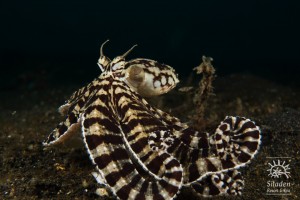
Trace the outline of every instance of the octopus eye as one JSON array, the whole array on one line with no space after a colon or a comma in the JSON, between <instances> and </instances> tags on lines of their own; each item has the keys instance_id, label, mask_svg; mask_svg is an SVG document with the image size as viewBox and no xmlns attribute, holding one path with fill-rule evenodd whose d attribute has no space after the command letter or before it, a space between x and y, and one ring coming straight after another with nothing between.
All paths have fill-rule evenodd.
<instances>
[{"instance_id":1,"label":"octopus eye","mask_svg":"<svg viewBox=\"0 0 300 200\"><path fill-rule=\"evenodd\" d=\"M102 72L105 71L110 62L111 62L109 58L105 56L100 56L100 58L99 58L97 63Z\"/></svg>"},{"instance_id":2,"label":"octopus eye","mask_svg":"<svg viewBox=\"0 0 300 200\"><path fill-rule=\"evenodd\" d=\"M133 46L127 51L122 55L120 56L116 56L118 57L114 58L110 64L113 71L120 70L124 69L125 63L125 57L138 45L135 45Z\"/></svg>"}]
</instances>

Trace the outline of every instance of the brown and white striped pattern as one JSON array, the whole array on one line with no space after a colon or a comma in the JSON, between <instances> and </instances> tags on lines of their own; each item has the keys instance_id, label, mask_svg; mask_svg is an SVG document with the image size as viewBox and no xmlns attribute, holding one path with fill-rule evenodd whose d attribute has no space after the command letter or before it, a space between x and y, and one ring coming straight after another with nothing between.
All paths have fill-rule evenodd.
<instances>
[{"instance_id":1,"label":"brown and white striped pattern","mask_svg":"<svg viewBox=\"0 0 300 200\"><path fill-rule=\"evenodd\" d=\"M221 123L216 130L215 134L211 136L210 141L211 145L215 146L217 153L221 160L224 161L223 165L228 166L242 166L249 162L256 154L258 152L261 141L260 128L256 126L254 122L248 119L241 117L235 117L227 116Z\"/></svg>"},{"instance_id":2,"label":"brown and white striped pattern","mask_svg":"<svg viewBox=\"0 0 300 200\"><path fill-rule=\"evenodd\" d=\"M243 178L240 173L236 170L231 170L225 173L223 173L213 174L206 177L200 181L198 181L192 184L191 187L196 194L197 195L207 197L227 195L241 195L244 184L244 182Z\"/></svg>"},{"instance_id":3,"label":"brown and white striped pattern","mask_svg":"<svg viewBox=\"0 0 300 200\"><path fill-rule=\"evenodd\" d=\"M86 86L73 93L69 100L59 108L59 112L67 117L50 134L43 144L49 146L63 142L81 127L83 139L90 156L99 173L98 182L106 185L120 199L173 199L183 186L190 186L198 195L209 196L227 194L236 195L240 194L243 184L241 174L235 170L249 162L257 152L260 144L260 129L251 121L241 117L226 117L216 130L215 134L211 136L207 133L199 132L189 127L173 116L149 105L142 96L151 96L165 93L175 87L178 82L174 69L167 65L148 59L136 59L126 62L125 57L133 48L112 60L103 55L103 47L106 42L101 46L98 64L103 73L99 77Z\"/></svg>"},{"instance_id":4,"label":"brown and white striped pattern","mask_svg":"<svg viewBox=\"0 0 300 200\"><path fill-rule=\"evenodd\" d=\"M42 143L46 146L52 145L59 144L65 141L74 134L80 129L80 116L83 111L82 110L84 106L85 106L87 102L95 93L99 87L99 83L97 79L92 82L86 86L74 92L66 103L59 107L59 112L64 116L66 116L64 121L60 123L59 124L49 135L48 138Z\"/></svg>"},{"instance_id":5,"label":"brown and white striped pattern","mask_svg":"<svg viewBox=\"0 0 300 200\"><path fill-rule=\"evenodd\" d=\"M140 127L134 126L130 127L127 125L133 122L136 117L137 105L133 105L135 99L140 97L126 99L125 91L130 91L130 87L121 90L117 88L125 87L119 81L115 81L108 84L104 85L93 98L90 105L86 109L82 119L83 134L91 157L113 192L121 199L161 199L170 199L174 197L180 188L182 183L182 169L180 163L167 153L162 151L152 151L148 143L148 134L144 133L137 138L132 137L128 139L129 136L136 134ZM142 107L138 110L146 109ZM147 114L147 110L142 111ZM148 156L146 161L144 156Z\"/></svg>"},{"instance_id":6,"label":"brown and white striped pattern","mask_svg":"<svg viewBox=\"0 0 300 200\"><path fill-rule=\"evenodd\" d=\"M208 133L199 132L179 122L178 119L167 114L160 110L156 110L160 115L164 116L165 122L167 124L173 129L173 133L176 137L173 142L168 148L167 151L173 155L179 160L183 167L184 171L184 184L189 185L194 182L202 179L209 175L221 172L225 172L232 169L237 169L250 162L250 161L255 155L258 152L261 140L260 129L253 121L242 117L235 117L227 116L218 127L213 135L209 137Z\"/></svg>"}]
</instances>

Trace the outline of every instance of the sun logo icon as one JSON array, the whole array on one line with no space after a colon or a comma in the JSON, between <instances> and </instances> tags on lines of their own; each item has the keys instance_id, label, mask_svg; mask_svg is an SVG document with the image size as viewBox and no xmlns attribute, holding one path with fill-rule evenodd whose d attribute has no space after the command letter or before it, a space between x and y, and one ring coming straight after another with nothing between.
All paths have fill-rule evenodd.
<instances>
[{"instance_id":1,"label":"sun logo icon","mask_svg":"<svg viewBox=\"0 0 300 200\"><path fill-rule=\"evenodd\" d=\"M267 164L271 167L266 171L270 171L269 172L268 176L271 176L273 178L280 178L281 176L285 176L287 179L291 177L289 170L290 170L289 165L290 164L286 164L285 166L285 161L283 161L282 164L280 160L277 160L277 164L273 159L273 164L269 163Z\"/></svg>"}]
</instances>

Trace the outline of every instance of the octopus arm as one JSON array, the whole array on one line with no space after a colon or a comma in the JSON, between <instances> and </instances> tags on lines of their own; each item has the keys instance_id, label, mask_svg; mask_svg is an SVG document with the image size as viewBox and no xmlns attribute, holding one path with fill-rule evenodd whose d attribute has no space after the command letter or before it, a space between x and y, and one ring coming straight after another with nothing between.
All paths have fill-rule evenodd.
<instances>
[{"instance_id":1,"label":"octopus arm","mask_svg":"<svg viewBox=\"0 0 300 200\"><path fill-rule=\"evenodd\" d=\"M172 160L168 154L163 152L154 152L151 158L153 162L149 161L149 165L146 169L141 161L137 159L137 152L133 151L133 147L126 136L127 133L118 118L118 111L114 106L111 98L115 98L117 89L105 85L106 89L98 92L91 101L90 105L87 106L82 117L82 131L85 143L92 160L96 165L99 172L111 189L113 193L121 199L173 199L180 188L182 179L182 170L180 165L176 160ZM155 168L160 167L161 161L164 165L168 164L162 174L155 174L148 169L152 166ZM153 156L157 156L156 160Z\"/></svg>"},{"instance_id":2,"label":"octopus arm","mask_svg":"<svg viewBox=\"0 0 300 200\"><path fill-rule=\"evenodd\" d=\"M202 180L196 182L191 185L192 190L196 193L196 195L203 197L213 197L217 196L234 195L241 195L244 185L244 181L242 176L241 173L236 170L229 170L231 171L214 174L213 174L206 177Z\"/></svg>"},{"instance_id":3,"label":"octopus arm","mask_svg":"<svg viewBox=\"0 0 300 200\"><path fill-rule=\"evenodd\" d=\"M58 124L58 126L51 132L47 138L43 143L44 146L48 146L58 144L65 142L69 138L78 132L79 132L80 128L81 114L87 105L89 105L91 101L93 98L95 91L90 88L90 86L87 86L82 88L73 94L66 104L60 106L59 110L62 115L65 116L65 120Z\"/></svg>"},{"instance_id":4,"label":"octopus arm","mask_svg":"<svg viewBox=\"0 0 300 200\"><path fill-rule=\"evenodd\" d=\"M192 184L193 182L201 180L210 175L228 171L229 170L237 169L249 163L254 157L258 151L261 141L260 130L258 126L256 126L254 122L242 117L226 117L217 128L214 134L210 137L203 135L199 139L199 143L202 148L190 148L180 140L169 147L168 152L175 156L183 166L184 172L184 184L187 185ZM188 129L182 130L183 134L190 134Z\"/></svg>"},{"instance_id":5,"label":"octopus arm","mask_svg":"<svg viewBox=\"0 0 300 200\"><path fill-rule=\"evenodd\" d=\"M66 116L65 115L65 120L58 124L58 126L51 132L47 138L43 143L44 146L49 146L62 143L75 134L80 130L80 115L78 111L73 109L74 110L69 110Z\"/></svg>"},{"instance_id":6,"label":"octopus arm","mask_svg":"<svg viewBox=\"0 0 300 200\"><path fill-rule=\"evenodd\" d=\"M184 171L184 184L187 185L195 181L204 179L207 176L218 173L242 167L250 162L258 152L261 141L260 128L252 121L242 117L235 117L227 116L220 124L213 135L209 136L209 133L201 132L189 127L185 124L180 122L180 120L163 111L154 108L164 121L172 130L174 136L173 143L167 148L167 152L171 154L182 164Z\"/></svg>"}]
</instances>

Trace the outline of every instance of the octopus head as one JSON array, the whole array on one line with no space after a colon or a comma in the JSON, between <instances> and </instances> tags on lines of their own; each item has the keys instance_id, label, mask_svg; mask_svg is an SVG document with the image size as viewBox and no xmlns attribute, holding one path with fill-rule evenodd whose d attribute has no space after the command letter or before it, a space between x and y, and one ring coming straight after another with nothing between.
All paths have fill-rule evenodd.
<instances>
[{"instance_id":1,"label":"octopus head","mask_svg":"<svg viewBox=\"0 0 300 200\"><path fill-rule=\"evenodd\" d=\"M154 96L166 93L175 87L179 81L176 74L174 69L167 65L159 63L153 60L147 59L137 58L139 59L134 59L130 61L126 62L125 70L125 74L127 84L131 86L131 88L143 96Z\"/></svg>"}]
</instances>

